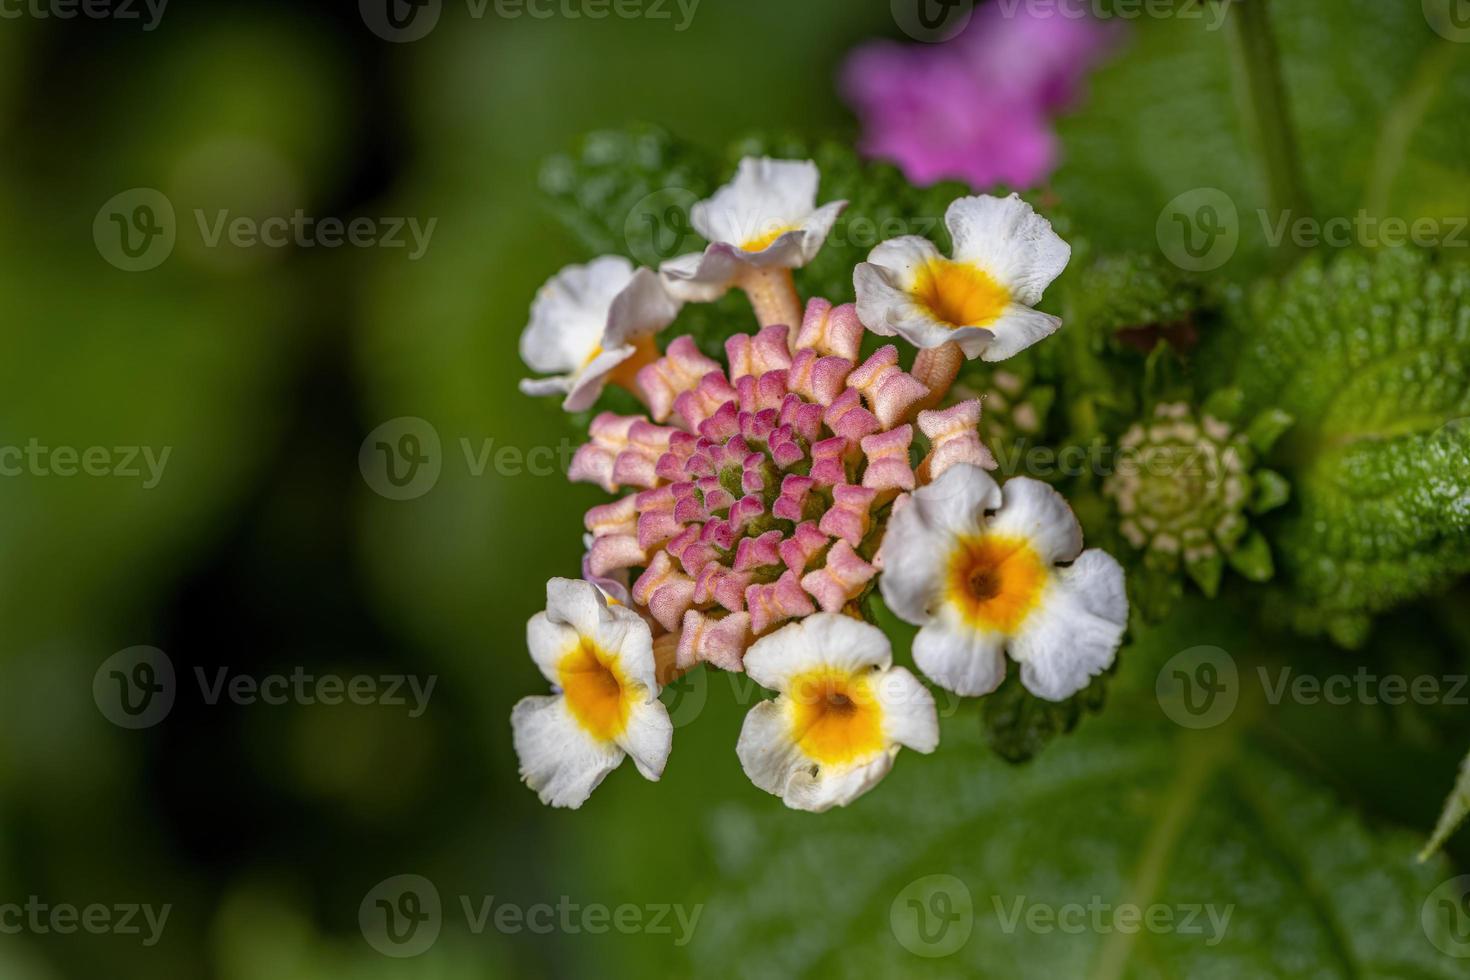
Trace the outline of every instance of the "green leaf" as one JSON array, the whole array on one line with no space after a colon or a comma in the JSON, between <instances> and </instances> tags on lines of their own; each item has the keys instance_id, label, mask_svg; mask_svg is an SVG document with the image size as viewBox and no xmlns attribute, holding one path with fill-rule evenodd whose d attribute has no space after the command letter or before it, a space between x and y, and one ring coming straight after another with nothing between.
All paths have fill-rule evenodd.
<instances>
[{"instance_id":1,"label":"green leaf","mask_svg":"<svg viewBox=\"0 0 1470 980\"><path fill-rule=\"evenodd\" d=\"M1470 815L1470 755L1467 756L1460 770L1459 779L1446 802L1440 818L1428 842L1420 854L1420 861L1427 860L1441 849L1457 829Z\"/></svg>"},{"instance_id":2,"label":"green leaf","mask_svg":"<svg viewBox=\"0 0 1470 980\"><path fill-rule=\"evenodd\" d=\"M1460 977L1462 965L1434 949L1421 930L1420 905L1447 873L1445 865L1415 866L1408 833L1375 834L1339 808L1329 793L1301 779L1228 727L1199 733L1141 724L1113 727L1093 722L1086 738L1069 739L1021 770L987 757L969 726L950 724L935 756L901 755L887 784L851 808L814 819L760 805L725 805L710 822L720 881L706 901L712 911L690 948L694 971L741 976L882 976L925 975L1008 978L1209 976ZM1200 913L1199 932L1027 929L1026 909L1105 906L1214 907L1220 928ZM922 914L951 916L948 931L938 918L922 921ZM822 929L812 929L813 909L822 909Z\"/></svg>"},{"instance_id":3,"label":"green leaf","mask_svg":"<svg viewBox=\"0 0 1470 980\"><path fill-rule=\"evenodd\" d=\"M1268 409L1255 418L1247 428L1247 436L1251 445L1261 454L1269 453L1294 422L1291 415L1279 409Z\"/></svg>"},{"instance_id":4,"label":"green leaf","mask_svg":"<svg viewBox=\"0 0 1470 980\"><path fill-rule=\"evenodd\" d=\"M1470 209L1470 130L1461 123L1470 83L1470 45L1452 43L1431 30L1419 3L1383 3L1378 0L1255 1L1203 6L1202 17L1141 18L1124 55L1092 76L1086 106L1059 124L1065 160L1054 180L1056 191L1082 234L1106 251L1177 249L1175 221L1185 221L1200 248L1219 240L1219 251L1205 253L1207 267L1235 280L1252 276L1294 252L1288 225L1302 217L1354 219L1363 208L1371 218L1456 217ZM1258 15L1272 43L1264 51L1236 26L1241 17ZM1285 100L1274 112L1258 98L1263 90ZM1274 173L1285 168L1294 176L1283 183ZM1276 69L1263 81L1262 64Z\"/></svg>"},{"instance_id":5,"label":"green leaf","mask_svg":"<svg viewBox=\"0 0 1470 980\"><path fill-rule=\"evenodd\" d=\"M1290 498L1291 487L1289 482L1280 474L1271 470L1263 469L1257 471L1252 475L1255 482L1255 493L1250 506L1253 513L1265 513L1284 505Z\"/></svg>"},{"instance_id":6,"label":"green leaf","mask_svg":"<svg viewBox=\"0 0 1470 980\"><path fill-rule=\"evenodd\" d=\"M1462 421L1470 415L1470 269L1410 250L1398 249L1369 254L1344 253L1329 263L1310 261L1280 282L1263 285L1230 310L1231 326L1203 356L1245 392L1250 411L1280 410L1299 420L1277 451L1279 466L1292 485L1296 501L1265 524L1290 591L1274 600L1277 610L1306 632L1327 631L1346 643L1362 640L1372 614L1443 587L1470 568L1470 426Z\"/></svg>"}]
</instances>

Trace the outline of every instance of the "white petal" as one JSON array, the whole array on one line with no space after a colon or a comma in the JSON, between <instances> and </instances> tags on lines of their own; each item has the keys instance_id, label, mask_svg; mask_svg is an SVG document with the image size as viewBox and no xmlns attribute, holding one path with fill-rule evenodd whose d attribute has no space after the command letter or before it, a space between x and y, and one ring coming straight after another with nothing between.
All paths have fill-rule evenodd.
<instances>
[{"instance_id":1,"label":"white petal","mask_svg":"<svg viewBox=\"0 0 1470 980\"><path fill-rule=\"evenodd\" d=\"M1032 612L1011 640L1010 655L1022 665L1021 676L1024 686L1039 697L1061 701L1087 686L1091 678L1108 668L1114 659L1126 625L1127 611L1123 569L1110 555L1095 548L1083 553L1071 567L1057 569L1053 585L1044 593L1041 606Z\"/></svg>"},{"instance_id":2,"label":"white petal","mask_svg":"<svg viewBox=\"0 0 1470 980\"><path fill-rule=\"evenodd\" d=\"M827 204L816 210L796 229L781 235L765 249L757 252L746 253L750 264L763 268L800 268L808 264L820 251L837 219L845 208L847 202L839 201Z\"/></svg>"},{"instance_id":3,"label":"white petal","mask_svg":"<svg viewBox=\"0 0 1470 980\"><path fill-rule=\"evenodd\" d=\"M1003 199L987 195L956 199L947 210L946 221L954 242L953 257L981 268L1008 289L1015 301L1026 306L1033 306L1040 300L1045 289L1066 267L1072 249L1052 229L1050 222L1036 213L1029 204L1013 194Z\"/></svg>"},{"instance_id":4,"label":"white petal","mask_svg":"<svg viewBox=\"0 0 1470 980\"><path fill-rule=\"evenodd\" d=\"M782 798L789 807L817 812L850 802L877 783L890 769L898 748L894 746L861 765L839 769L834 769L806 759L789 737L790 723L781 701L764 701L754 707L746 716L737 745L737 754L747 775L756 786Z\"/></svg>"},{"instance_id":5,"label":"white petal","mask_svg":"<svg viewBox=\"0 0 1470 980\"><path fill-rule=\"evenodd\" d=\"M634 275L632 263L620 256L605 256L585 265L575 265L564 268L543 285L532 305L530 322L520 337L520 353L526 364L543 373L570 373L579 370L601 344L613 301Z\"/></svg>"},{"instance_id":6,"label":"white petal","mask_svg":"<svg viewBox=\"0 0 1470 980\"><path fill-rule=\"evenodd\" d=\"M547 600L546 615L552 622L570 625L580 636L591 637L596 634L608 607L599 590L586 581L556 577L549 580L546 587Z\"/></svg>"},{"instance_id":7,"label":"white petal","mask_svg":"<svg viewBox=\"0 0 1470 980\"><path fill-rule=\"evenodd\" d=\"M933 682L943 688L965 697L977 697L991 693L1001 685L1006 671L1004 651L1007 637L994 631L980 631L964 621L952 605L946 604L932 621L920 630L913 643L912 650L916 665Z\"/></svg>"},{"instance_id":8,"label":"white petal","mask_svg":"<svg viewBox=\"0 0 1470 980\"><path fill-rule=\"evenodd\" d=\"M558 667L563 656L580 643L580 636L574 628L566 624L552 621L545 612L540 612L530 619L527 626L527 643L531 658L546 679L555 686L561 686Z\"/></svg>"},{"instance_id":9,"label":"white petal","mask_svg":"<svg viewBox=\"0 0 1470 980\"><path fill-rule=\"evenodd\" d=\"M709 246L703 253L692 253L667 261L660 266L660 272L666 289L671 295L684 302L711 302L723 296L734 284L748 263L743 253L729 246L716 244Z\"/></svg>"},{"instance_id":10,"label":"white petal","mask_svg":"<svg viewBox=\"0 0 1470 980\"><path fill-rule=\"evenodd\" d=\"M945 471L938 479L912 493L909 503L892 514L879 551L883 571L878 584L885 602L902 620L919 625L927 623L938 608L948 563L958 538L976 534L984 527L985 512L1001 506L1002 490L983 469L967 464L958 464Z\"/></svg>"},{"instance_id":11,"label":"white petal","mask_svg":"<svg viewBox=\"0 0 1470 980\"><path fill-rule=\"evenodd\" d=\"M632 275L629 281L613 300L607 318L605 331L601 344L606 351L621 347L640 337L656 334L671 324L679 313L682 303L669 294L661 277L651 269L639 268Z\"/></svg>"},{"instance_id":12,"label":"white petal","mask_svg":"<svg viewBox=\"0 0 1470 980\"><path fill-rule=\"evenodd\" d=\"M591 407L604 390L607 377L617 366L636 354L636 348L630 344L616 348L606 349L597 355L581 372L574 376L567 388L567 394L562 407L569 412L583 411Z\"/></svg>"},{"instance_id":13,"label":"white petal","mask_svg":"<svg viewBox=\"0 0 1470 980\"><path fill-rule=\"evenodd\" d=\"M550 395L564 395L573 389L574 383L572 376L555 376L544 378L532 378L522 379L519 383L519 388L521 392L529 396L538 397Z\"/></svg>"},{"instance_id":14,"label":"white petal","mask_svg":"<svg viewBox=\"0 0 1470 980\"><path fill-rule=\"evenodd\" d=\"M519 759L521 777L539 796L543 803L559 807L578 808L606 776L621 763L625 752L615 743L598 741L585 732L570 714L562 696L527 697L518 702L512 712L513 743Z\"/></svg>"},{"instance_id":15,"label":"white petal","mask_svg":"<svg viewBox=\"0 0 1470 980\"><path fill-rule=\"evenodd\" d=\"M627 606L606 607L604 619L595 638L602 648L617 655L619 667L626 678L643 686L653 698L660 692L660 686L656 677L656 665L653 649L652 635L648 622Z\"/></svg>"},{"instance_id":16,"label":"white petal","mask_svg":"<svg viewBox=\"0 0 1470 980\"><path fill-rule=\"evenodd\" d=\"M827 768L820 768L814 773L809 769L798 769L788 780L782 798L788 807L809 812L823 812L835 806L846 806L877 785L888 773L899 750L896 745L864 765L837 771Z\"/></svg>"},{"instance_id":17,"label":"white petal","mask_svg":"<svg viewBox=\"0 0 1470 980\"><path fill-rule=\"evenodd\" d=\"M881 628L837 613L817 613L786 625L753 643L745 654L744 669L751 678L767 689L785 691L791 678L808 671L827 666L855 673L876 668L887 668L891 663L891 644Z\"/></svg>"},{"instance_id":18,"label":"white petal","mask_svg":"<svg viewBox=\"0 0 1470 980\"><path fill-rule=\"evenodd\" d=\"M618 743L633 759L638 770L646 779L657 781L661 776L671 751L672 735L672 723L666 708L656 697L651 695L649 700L631 706L626 729L617 739Z\"/></svg>"},{"instance_id":19,"label":"white petal","mask_svg":"<svg viewBox=\"0 0 1470 980\"><path fill-rule=\"evenodd\" d=\"M923 753L930 753L938 746L939 732L937 712L933 695L904 667L892 667L873 681L878 700L883 709L883 733L886 741L900 744Z\"/></svg>"},{"instance_id":20,"label":"white petal","mask_svg":"<svg viewBox=\"0 0 1470 980\"><path fill-rule=\"evenodd\" d=\"M738 246L767 235L779 228L799 228L814 212L820 175L817 166L811 161L790 161L748 157L742 159L732 182L720 188L710 199L696 203L691 209L691 222L697 231L712 243L726 243Z\"/></svg>"},{"instance_id":21,"label":"white petal","mask_svg":"<svg viewBox=\"0 0 1470 980\"><path fill-rule=\"evenodd\" d=\"M985 329L994 337L979 353L983 360L991 362L1006 360L1060 329L1062 322L1061 318L1011 302L1000 316Z\"/></svg>"},{"instance_id":22,"label":"white petal","mask_svg":"<svg viewBox=\"0 0 1470 980\"><path fill-rule=\"evenodd\" d=\"M931 262L945 262L929 239L916 236L903 236L880 244L870 254L868 262L861 263L853 270L857 315L866 328L882 336L900 336L921 349L933 348L952 341L958 344L968 359L982 356L996 335L987 327L964 326L959 328L938 318L913 292L919 271Z\"/></svg>"},{"instance_id":23,"label":"white petal","mask_svg":"<svg viewBox=\"0 0 1470 980\"><path fill-rule=\"evenodd\" d=\"M1000 508L991 518L988 525L991 532L1024 538L1030 542L1047 565L1075 560L1083 548L1083 531L1066 499L1048 484L1028 477L1016 477L1007 481L1002 490L1003 502Z\"/></svg>"}]
</instances>

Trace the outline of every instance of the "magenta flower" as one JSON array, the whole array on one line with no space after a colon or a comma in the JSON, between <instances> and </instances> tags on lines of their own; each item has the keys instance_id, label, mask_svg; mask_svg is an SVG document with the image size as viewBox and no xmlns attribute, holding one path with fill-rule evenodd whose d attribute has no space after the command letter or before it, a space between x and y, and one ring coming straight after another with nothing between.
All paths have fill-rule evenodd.
<instances>
[{"instance_id":1,"label":"magenta flower","mask_svg":"<svg viewBox=\"0 0 1470 980\"><path fill-rule=\"evenodd\" d=\"M884 41L859 48L849 58L841 73L841 89L863 123L862 152L895 162L914 183L925 184L953 178L983 189L1001 183L1023 190L1043 183L1057 164L1057 143L1051 119L1075 101L1086 73L1099 62L1118 36L1116 31L1072 8L1035 10L1035 4L990 4L978 10L964 34L939 45L902 45Z\"/></svg>"}]
</instances>

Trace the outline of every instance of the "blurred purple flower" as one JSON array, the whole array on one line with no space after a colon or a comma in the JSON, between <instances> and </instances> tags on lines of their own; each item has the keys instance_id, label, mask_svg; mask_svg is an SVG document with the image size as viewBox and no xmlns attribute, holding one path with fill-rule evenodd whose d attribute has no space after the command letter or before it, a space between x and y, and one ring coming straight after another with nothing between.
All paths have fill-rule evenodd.
<instances>
[{"instance_id":1,"label":"blurred purple flower","mask_svg":"<svg viewBox=\"0 0 1470 980\"><path fill-rule=\"evenodd\" d=\"M963 34L938 45L867 44L852 53L841 71L841 89L865 126L860 148L868 156L893 160L915 183L928 184L944 179L960 179L982 189L1000 182L1022 190L1043 183L1056 164L1057 145L1051 118L1076 100L1084 78L1114 44L1119 32L1075 10L1033 10L1033 3L991 3L978 10Z\"/></svg>"}]
</instances>

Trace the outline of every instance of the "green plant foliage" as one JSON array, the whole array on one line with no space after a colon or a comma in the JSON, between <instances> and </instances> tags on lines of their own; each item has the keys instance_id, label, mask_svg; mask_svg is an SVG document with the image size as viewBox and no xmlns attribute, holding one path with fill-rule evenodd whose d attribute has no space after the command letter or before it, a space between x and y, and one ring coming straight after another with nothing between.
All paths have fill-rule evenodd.
<instances>
[{"instance_id":1,"label":"green plant foliage","mask_svg":"<svg viewBox=\"0 0 1470 980\"><path fill-rule=\"evenodd\" d=\"M1337 808L1330 793L1290 773L1266 752L1216 733L1177 736L1159 728L1111 728L1098 723L1022 770L987 760L974 736L953 723L945 730L943 752L925 760L902 758L884 790L862 806L823 818L820 828L767 808L727 806L712 819L712 839L725 879L707 901L712 915L691 949L696 969L731 975L905 976L932 949L919 930L949 938L924 914L956 916L949 930L968 939L946 957L925 963L930 975L1026 978L1195 976L1458 977L1461 966L1432 947L1421 930L1420 905L1447 873L1445 864L1412 865L1412 837L1375 833ZM1195 933L1027 928L1024 909L1088 905L1213 906L1223 928L1200 911ZM943 904L928 898L909 906L914 884L937 874L968 883ZM822 908L824 929L810 929L812 908ZM763 950L759 960L739 955L754 946Z\"/></svg>"},{"instance_id":2,"label":"green plant foliage","mask_svg":"<svg viewBox=\"0 0 1470 980\"><path fill-rule=\"evenodd\" d=\"M1239 348L1231 372L1252 410L1279 409L1299 420L1280 445L1276 460L1296 489L1296 499L1270 527L1290 592L1274 601L1299 629L1328 631L1343 644L1361 642L1372 614L1444 586L1470 567L1470 498L1465 494L1470 468L1470 324L1470 270L1404 249L1372 254L1344 254L1329 264L1311 261L1282 281L1261 285L1231 311L1231 332L1220 344Z\"/></svg>"}]
</instances>

